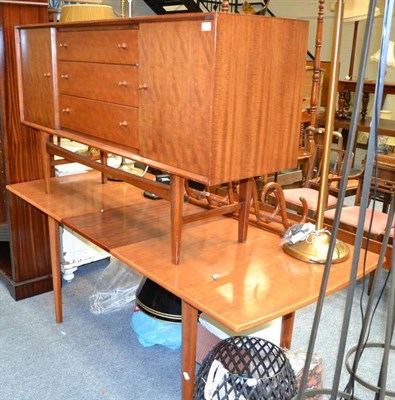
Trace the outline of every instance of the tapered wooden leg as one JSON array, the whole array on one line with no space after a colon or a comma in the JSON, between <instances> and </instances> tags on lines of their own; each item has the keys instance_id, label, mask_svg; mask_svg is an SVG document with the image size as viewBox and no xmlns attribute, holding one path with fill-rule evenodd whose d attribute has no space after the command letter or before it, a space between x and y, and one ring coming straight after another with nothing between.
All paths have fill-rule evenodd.
<instances>
[{"instance_id":1,"label":"tapered wooden leg","mask_svg":"<svg viewBox=\"0 0 395 400\"><path fill-rule=\"evenodd\" d=\"M251 204L252 192L252 185L255 184L254 179L247 179L240 181L239 188L239 201L241 204L241 209L239 210L238 229L238 241L243 242L247 240L248 225L249 213Z\"/></svg>"},{"instance_id":2,"label":"tapered wooden leg","mask_svg":"<svg viewBox=\"0 0 395 400\"><path fill-rule=\"evenodd\" d=\"M102 165L107 165L108 157L108 153L104 151L100 150L100 158ZM107 183L108 179L108 174L104 172L102 172L101 175L101 179L103 184Z\"/></svg>"},{"instance_id":3,"label":"tapered wooden leg","mask_svg":"<svg viewBox=\"0 0 395 400\"><path fill-rule=\"evenodd\" d=\"M45 132L41 131L40 132L41 142L42 156L43 170L45 186L46 193L50 194L50 187L51 167L51 156L47 151L47 143L49 140L49 134Z\"/></svg>"},{"instance_id":4,"label":"tapered wooden leg","mask_svg":"<svg viewBox=\"0 0 395 400\"><path fill-rule=\"evenodd\" d=\"M182 400L192 400L193 396L195 380L196 344L197 344L197 332L198 310L191 306L182 300L182 378Z\"/></svg>"},{"instance_id":5,"label":"tapered wooden leg","mask_svg":"<svg viewBox=\"0 0 395 400\"><path fill-rule=\"evenodd\" d=\"M61 324L63 320L62 309L62 294L61 283L60 260L60 248L59 227L59 223L50 217L48 217L49 238L50 246L51 267L54 297L55 311L56 322Z\"/></svg>"},{"instance_id":6,"label":"tapered wooden leg","mask_svg":"<svg viewBox=\"0 0 395 400\"><path fill-rule=\"evenodd\" d=\"M181 242L182 220L183 207L184 195L184 189L185 179L175 175L171 175L171 180L171 240L172 262L175 264L179 264L180 260Z\"/></svg>"},{"instance_id":7,"label":"tapered wooden leg","mask_svg":"<svg viewBox=\"0 0 395 400\"><path fill-rule=\"evenodd\" d=\"M292 340L293 329L295 317L295 312L292 312L282 317L282 325L280 343L280 347L290 349Z\"/></svg>"}]
</instances>

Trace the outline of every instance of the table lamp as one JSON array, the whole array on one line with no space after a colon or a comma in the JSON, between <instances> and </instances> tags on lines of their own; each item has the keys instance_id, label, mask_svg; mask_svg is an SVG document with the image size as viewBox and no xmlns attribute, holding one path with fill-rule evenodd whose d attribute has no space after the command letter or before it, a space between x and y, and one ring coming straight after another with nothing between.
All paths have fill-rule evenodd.
<instances>
[{"instance_id":1,"label":"table lamp","mask_svg":"<svg viewBox=\"0 0 395 400\"><path fill-rule=\"evenodd\" d=\"M99 4L73 4L69 5L64 5L61 10L60 22L72 22L81 21L96 20L111 19L115 19L116 17L111 6Z\"/></svg>"},{"instance_id":2,"label":"table lamp","mask_svg":"<svg viewBox=\"0 0 395 400\"><path fill-rule=\"evenodd\" d=\"M393 41L389 41L388 48L386 64L388 68L389 67L395 68L395 42ZM378 63L379 61L380 53L380 49L379 49L370 57L370 61Z\"/></svg>"}]
</instances>

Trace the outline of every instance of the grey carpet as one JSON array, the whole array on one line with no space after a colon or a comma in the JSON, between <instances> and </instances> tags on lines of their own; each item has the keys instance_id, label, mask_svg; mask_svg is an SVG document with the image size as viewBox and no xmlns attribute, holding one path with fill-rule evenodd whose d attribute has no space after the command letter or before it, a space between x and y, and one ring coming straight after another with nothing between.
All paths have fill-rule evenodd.
<instances>
[{"instance_id":1,"label":"grey carpet","mask_svg":"<svg viewBox=\"0 0 395 400\"><path fill-rule=\"evenodd\" d=\"M146 348L139 344L130 326L132 310L128 309L105 315L93 315L89 310L89 297L93 292L95 282L107 263L103 261L80 267L73 282L63 284L64 323L59 325L54 322L53 295L48 293L16 302L10 296L4 283L0 281L0 399L23 400L94 400L98 399L119 400L176 400L181 398L180 381L181 352L158 346ZM327 298L315 351L322 356L326 383L331 384L346 292L344 290ZM294 330L293 349L306 349L315 309L313 305L297 312ZM382 341L389 290L387 289L377 313L372 331L372 341ZM354 306L350 332L349 347L356 344L360 325L357 295ZM378 369L377 361L373 364L378 355L369 354L364 366L364 373L374 380ZM362 389L360 398L366 400L374 398L371 392ZM389 387L394 390L395 374L390 373ZM392 356L390 372L395 370L395 362ZM361 291L362 284L358 283L357 293ZM348 373L343 373L343 383Z\"/></svg>"},{"instance_id":2,"label":"grey carpet","mask_svg":"<svg viewBox=\"0 0 395 400\"><path fill-rule=\"evenodd\" d=\"M323 372L325 387L331 388L336 362L347 293L347 289L342 290L326 298L322 314L315 348L315 352L323 358ZM346 352L353 347L357 345L361 328L360 298L363 290L362 302L365 306L368 298L366 293L368 278L365 278L365 285L362 280L357 283L356 292L354 298L346 348ZM316 308L315 303L296 313L293 341L292 344L293 348L307 349L310 336L310 332ZM375 313L369 337L369 342L384 343L386 322L388 298L390 294L390 288L388 283L384 288L383 296ZM382 356L382 350L368 349L363 354L357 374L372 385L376 385ZM389 374L387 388L395 392L395 355L392 351L390 355ZM362 400L371 400L375 398L373 392L356 383L355 388L355 395ZM350 376L343 365L340 390L344 388ZM384 271L378 285L381 292L388 275L388 271ZM378 300L378 293L375 293L375 299ZM391 344L395 344L394 336ZM349 361L352 365L352 357Z\"/></svg>"},{"instance_id":3,"label":"grey carpet","mask_svg":"<svg viewBox=\"0 0 395 400\"><path fill-rule=\"evenodd\" d=\"M128 399L135 400L159 399L172 400L181 398L180 383L180 352L157 346L145 348L139 344L130 326L132 310L128 309L105 315L93 315L89 310L89 297L93 292L95 281L105 264L101 262L88 265L80 268L75 279L70 283L63 283L63 299L64 321L61 325L54 322L53 303L52 292L15 302L9 295L3 283L0 284L0 399L27 400L44 400L49 399L66 400L93 400L97 399L120 400Z\"/></svg>"}]
</instances>

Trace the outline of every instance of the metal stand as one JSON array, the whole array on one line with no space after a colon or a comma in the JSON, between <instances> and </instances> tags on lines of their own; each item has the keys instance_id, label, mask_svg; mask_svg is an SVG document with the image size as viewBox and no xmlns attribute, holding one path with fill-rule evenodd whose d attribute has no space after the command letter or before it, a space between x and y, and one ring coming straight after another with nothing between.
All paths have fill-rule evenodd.
<instances>
[{"instance_id":1,"label":"metal stand","mask_svg":"<svg viewBox=\"0 0 395 400\"><path fill-rule=\"evenodd\" d=\"M355 240L355 246L345 307L338 351L332 386L330 389L306 390L307 374L303 375L299 392L295 399L301 399L317 394L330 395L331 400L339 398L348 399L357 399L353 393L353 381L358 381L366 387L371 388L366 379L359 377L357 371L362 354L365 348L372 345L366 342L366 333L370 323L374 293L377 289L377 281L382 269L385 251L387 247L394 213L394 198L392 201L378 264L358 343L356 347L350 350L355 355L352 367L349 367L351 376L349 383L343 392L338 390L342 369L355 289L357 272L362 248L364 224L368 205L370 184L374 162L378 148L378 131L379 113L382 102L386 62L394 5L394 0L387 0L384 13L379 66L377 75L371 126L370 130L363 187L358 224ZM372 0L370 3L356 91L356 97L351 121L344 168L344 178L341 183L339 197L332 229L332 234L328 254L332 254L334 248L339 227L341 209L344 201L347 178L351 171L352 150L355 140L363 89L369 46L371 39L376 0ZM376 394L374 400L384 400L385 395L390 396L392 392L386 390L389 354L392 349L391 340L394 332L395 284L395 253L393 249L391 260L392 287L388 306L387 325L384 344L380 345L384 348L378 385L373 388ZM332 262L329 257L326 261L321 288L313 323L307 355L304 370L308 371L314 350L325 294ZM340 3L337 3L337 11Z\"/></svg>"}]
</instances>

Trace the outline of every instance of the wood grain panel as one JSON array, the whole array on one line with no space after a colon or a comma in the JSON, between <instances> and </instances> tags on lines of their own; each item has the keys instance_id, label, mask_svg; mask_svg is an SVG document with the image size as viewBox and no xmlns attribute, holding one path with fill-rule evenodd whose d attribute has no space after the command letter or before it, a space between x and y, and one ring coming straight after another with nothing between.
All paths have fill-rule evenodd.
<instances>
[{"instance_id":1,"label":"wood grain panel","mask_svg":"<svg viewBox=\"0 0 395 400\"><path fill-rule=\"evenodd\" d=\"M19 101L16 72L17 70L15 45L14 26L21 24L30 24L42 21L46 21L48 17L47 10L45 7L24 6L13 4L8 5L0 4L2 29L1 34L3 42L3 55L1 63L2 67L0 71L0 80L3 81L4 88L1 92L2 99L1 103L2 111L1 113L2 123L4 154L6 174L6 183L14 183L42 178L41 155L38 132L21 125L20 121L19 106Z\"/></svg>"},{"instance_id":2,"label":"wood grain panel","mask_svg":"<svg viewBox=\"0 0 395 400\"><path fill-rule=\"evenodd\" d=\"M1 124L1 118L0 120L0 224L3 224L7 222L7 218L6 197L5 191L6 181L6 174L4 166L3 145L3 134ZM2 92L3 90L0 86L0 91ZM2 46L0 42L0 44L0 49Z\"/></svg>"},{"instance_id":3,"label":"wood grain panel","mask_svg":"<svg viewBox=\"0 0 395 400\"><path fill-rule=\"evenodd\" d=\"M52 59L52 40L53 30L43 28L32 31L26 30L20 31L20 57L21 83L23 99L22 104L22 110L23 120L39 125L55 128L55 99L54 76L56 73L53 68Z\"/></svg>"},{"instance_id":4,"label":"wood grain panel","mask_svg":"<svg viewBox=\"0 0 395 400\"><path fill-rule=\"evenodd\" d=\"M125 64L138 64L137 39L138 31L133 29L129 30L102 30L94 31L90 30L64 31L59 31L57 37L57 52L59 60L67 60L108 63Z\"/></svg>"},{"instance_id":5,"label":"wood grain panel","mask_svg":"<svg viewBox=\"0 0 395 400\"><path fill-rule=\"evenodd\" d=\"M26 294L38 294L50 290L52 286L51 274L49 266L50 262L49 247L43 244L48 242L47 216L38 210L11 193L9 197L10 223L12 228L11 232L12 258L13 268L12 277L16 287L21 286L26 286L24 290ZM23 292L18 294L19 298Z\"/></svg>"},{"instance_id":6,"label":"wood grain panel","mask_svg":"<svg viewBox=\"0 0 395 400\"><path fill-rule=\"evenodd\" d=\"M240 18L236 15L226 16L218 14L218 24L215 83L212 156L215 161L215 169L212 173L214 181L220 176L224 181L269 173L296 166L297 162L300 120L307 42L308 24L301 21L294 21L277 18L246 16ZM229 37L228 33L237 31L237 35ZM226 138L222 132L227 132Z\"/></svg>"},{"instance_id":7,"label":"wood grain panel","mask_svg":"<svg viewBox=\"0 0 395 400\"><path fill-rule=\"evenodd\" d=\"M213 23L209 31L202 31L202 21L179 21L175 24L169 22L140 25L139 46L141 63L140 74L140 85L147 84L147 90L142 90L140 97L140 136L141 154L145 157L165 163L170 163L172 166L203 175L208 174L210 154L208 149L211 138L211 123L212 115L211 100L213 91L214 41L215 32Z\"/></svg>"},{"instance_id":8,"label":"wood grain panel","mask_svg":"<svg viewBox=\"0 0 395 400\"><path fill-rule=\"evenodd\" d=\"M0 190L4 191L5 183L14 183L38 179L43 176L41 161L41 152L38 132L34 130L21 125L20 120L15 43L14 26L19 25L46 22L48 18L48 10L46 6L38 5L10 4L0 3L0 89L1 139L3 147L3 157L6 181L0 183ZM48 257L42 253L46 249L22 249L18 246L14 247L17 240L13 239L11 243L12 260L6 268L11 267L11 274L0 274L6 281L12 295L15 299L20 299L51 290L50 267ZM31 264L37 265L36 271L38 275L30 280L18 282L12 279L24 275L23 269L29 268ZM17 209L13 214L13 220L20 226L24 226L25 215L32 207L26 203L21 214ZM41 230L46 223L44 218L35 221L35 238L38 242L42 242ZM0 269L4 268L1 262ZM22 272L17 271L22 267Z\"/></svg>"},{"instance_id":9,"label":"wood grain panel","mask_svg":"<svg viewBox=\"0 0 395 400\"><path fill-rule=\"evenodd\" d=\"M138 107L138 73L136 67L128 65L116 65L89 63L60 61L58 67L58 81L59 93L66 94L125 105Z\"/></svg>"},{"instance_id":10,"label":"wood grain panel","mask_svg":"<svg viewBox=\"0 0 395 400\"><path fill-rule=\"evenodd\" d=\"M138 110L137 108L118 105L64 95L59 95L60 121L61 127L89 134L104 139L118 143L137 149L139 148L138 123ZM101 118L104 114L106 118ZM96 121L100 121L99 125Z\"/></svg>"}]
</instances>

